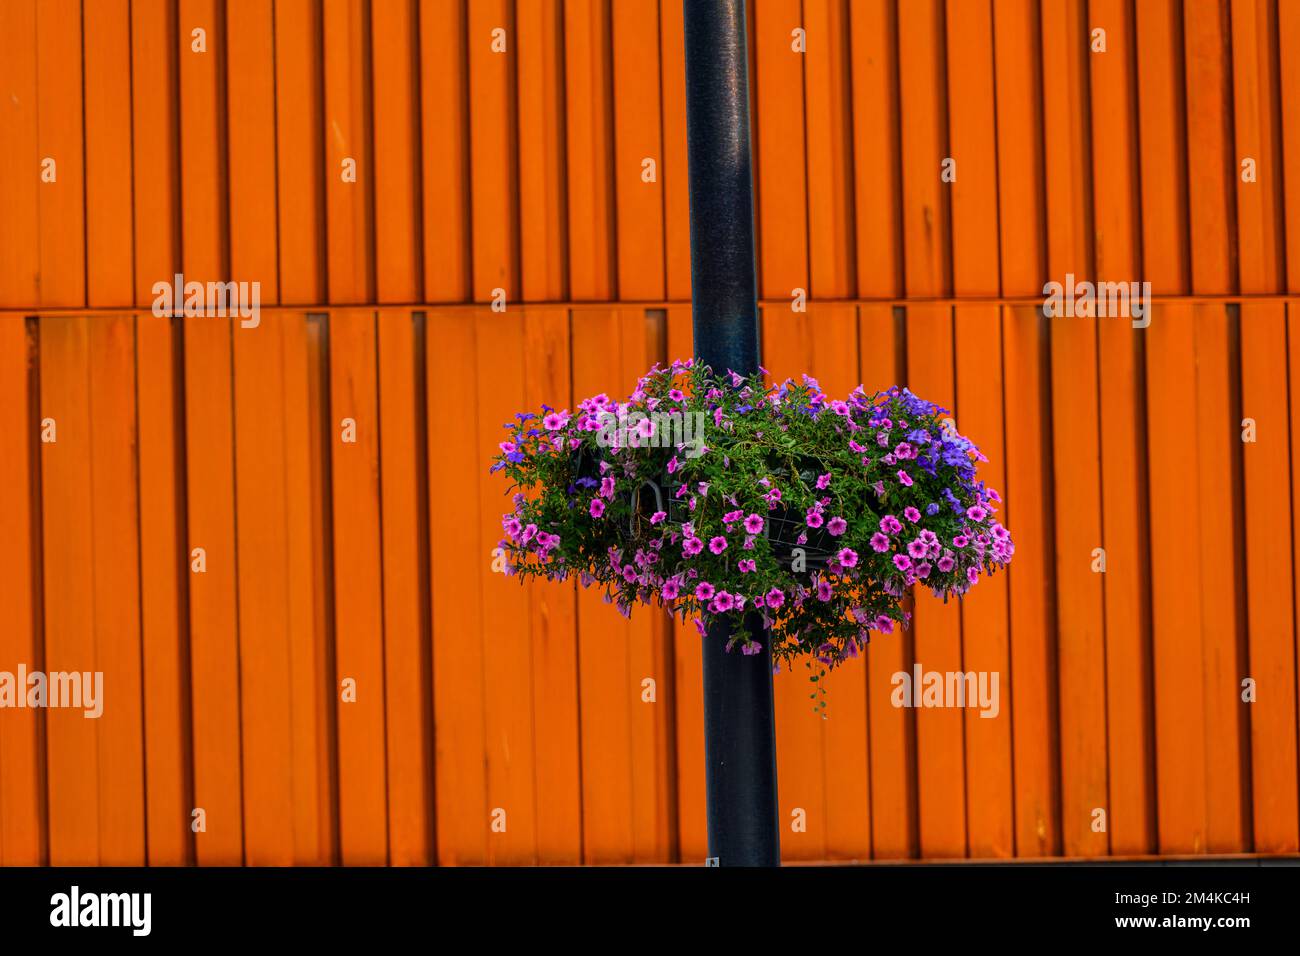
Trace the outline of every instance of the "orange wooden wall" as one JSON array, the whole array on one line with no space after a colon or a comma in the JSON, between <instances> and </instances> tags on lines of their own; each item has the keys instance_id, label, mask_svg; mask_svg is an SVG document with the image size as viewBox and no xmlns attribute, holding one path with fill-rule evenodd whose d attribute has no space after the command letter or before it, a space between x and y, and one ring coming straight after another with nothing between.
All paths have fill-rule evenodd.
<instances>
[{"instance_id":1,"label":"orange wooden wall","mask_svg":"<svg viewBox=\"0 0 1300 956\"><path fill-rule=\"evenodd\" d=\"M158 864L699 862L705 855L699 637L651 612L624 621L596 597L559 587L521 587L490 569L505 485L485 469L512 411L628 387L652 362L691 353L681 3L670 0L0 0L0 669L104 670L105 716L0 709L0 863ZM883 638L832 678L830 719L813 716L802 673L777 678L782 853L791 860L1298 851L1296 574L1300 571L1300 310L1300 1L1263 0L755 0L749 14L764 360L776 376L811 371L833 392L902 383L948 406L986 451L1018 548L1012 570L981 585L962 606L920 601L911 633ZM1122 319L1043 319L1042 285L1066 277L1151 281L1157 302L1149 329ZM890 676L918 661L928 670L999 671L1001 715L891 707ZM188 279L260 281L262 324L151 315L152 285L179 272Z\"/></svg>"}]
</instances>

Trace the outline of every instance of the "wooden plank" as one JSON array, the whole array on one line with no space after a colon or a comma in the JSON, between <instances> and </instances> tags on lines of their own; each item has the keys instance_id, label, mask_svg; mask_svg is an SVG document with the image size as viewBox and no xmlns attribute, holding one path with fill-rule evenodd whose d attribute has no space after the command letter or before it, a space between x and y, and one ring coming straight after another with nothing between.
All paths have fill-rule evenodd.
<instances>
[{"instance_id":1,"label":"wooden plank","mask_svg":"<svg viewBox=\"0 0 1300 956\"><path fill-rule=\"evenodd\" d=\"M179 52L176 39L177 7L165 0L139 0L131 4L130 41L131 45L132 161L132 191L134 218L134 304L149 307L156 298L153 283L170 280L181 269L180 176L181 162L178 149ZM138 344L147 338L157 338L140 323ZM141 411L141 429L145 427L145 413Z\"/></svg>"},{"instance_id":2,"label":"wooden plank","mask_svg":"<svg viewBox=\"0 0 1300 956\"><path fill-rule=\"evenodd\" d=\"M659 21L657 3L613 4L611 25L614 123L614 177L617 218L618 294L622 300L658 301L664 298L664 211L660 169L663 162L659 78ZM653 161L653 178L648 182L645 160Z\"/></svg>"},{"instance_id":3,"label":"wooden plank","mask_svg":"<svg viewBox=\"0 0 1300 956\"><path fill-rule=\"evenodd\" d=\"M463 515L479 512L479 484L448 468L430 467L428 477L433 635L433 668L436 756L435 779L438 863L482 865L487 859L490 822L485 759L484 667L483 620L479 582L480 566L465 556L485 556L479 524L463 520ZM475 377L466 359L476 353L477 314L468 310L431 312L426 341L427 380L441 385L427 390L428 454L429 462L471 460L477 453L480 432Z\"/></svg>"},{"instance_id":4,"label":"wooden plank","mask_svg":"<svg viewBox=\"0 0 1300 956\"><path fill-rule=\"evenodd\" d=\"M941 181L941 164L948 154L943 58L943 14L938 0L923 0L898 20L903 208L903 235L905 246L905 286L907 295L924 297L943 296L951 293L950 204L947 185Z\"/></svg>"},{"instance_id":5,"label":"wooden plank","mask_svg":"<svg viewBox=\"0 0 1300 956\"><path fill-rule=\"evenodd\" d=\"M95 668L104 672L104 714L98 719L99 861L104 866L141 866L145 860L144 724L142 719L137 459L134 317L126 314L88 318L88 381L93 521L93 597Z\"/></svg>"},{"instance_id":6,"label":"wooden plank","mask_svg":"<svg viewBox=\"0 0 1300 956\"><path fill-rule=\"evenodd\" d=\"M524 301L563 301L567 295L567 232L566 223L563 91L561 43L563 30L562 7L556 0L517 4L518 107L520 271L521 294Z\"/></svg>"},{"instance_id":7,"label":"wooden plank","mask_svg":"<svg viewBox=\"0 0 1300 956\"><path fill-rule=\"evenodd\" d=\"M1277 6L1277 41L1278 45L1282 152L1281 176L1283 181L1284 219L1287 231L1285 246L1287 289L1292 292L1300 291L1300 189L1286 188L1286 184L1300 182L1300 8L1293 4L1282 3Z\"/></svg>"},{"instance_id":8,"label":"wooden plank","mask_svg":"<svg viewBox=\"0 0 1300 956\"><path fill-rule=\"evenodd\" d=\"M693 623L674 618L672 628L674 675L676 780L677 784L678 862L699 863L708 857L703 706L703 675L701 638ZM678 306L667 309L667 358L669 362L693 356L693 316L690 306Z\"/></svg>"},{"instance_id":9,"label":"wooden plank","mask_svg":"<svg viewBox=\"0 0 1300 956\"><path fill-rule=\"evenodd\" d=\"M286 480L286 421L283 342L280 316L267 316L257 329L235 328L233 336L233 400L238 608L241 651L239 658L241 696L242 778L244 807L257 809L246 816L245 857L248 865L283 866L295 863L293 767L291 696L285 693L286 676L290 674L287 513L289 492Z\"/></svg>"},{"instance_id":10,"label":"wooden plank","mask_svg":"<svg viewBox=\"0 0 1300 956\"><path fill-rule=\"evenodd\" d=\"M966 776L965 782L969 853L973 857L1013 857L1015 841L1011 684L1010 612L1007 574L1002 573L985 578L960 602L963 634L961 669L991 681L997 674L996 712L969 707L965 712ZM975 442L989 460L979 465L980 478L1001 493L1006 487L1006 458L1003 409L1002 318L999 307L989 306L956 307L954 315L954 344L956 359L956 421L959 431Z\"/></svg>"},{"instance_id":11,"label":"wooden plank","mask_svg":"<svg viewBox=\"0 0 1300 956\"><path fill-rule=\"evenodd\" d=\"M922 857L958 857L968 855L967 794L957 782L967 780L965 714L958 708L920 708L916 714L918 814L920 849ZM950 410L956 405L953 311L945 306L911 306L907 311L907 386L919 396ZM963 671L962 613L955 602L944 603L927 591L914 594L914 666L942 673Z\"/></svg>"},{"instance_id":12,"label":"wooden plank","mask_svg":"<svg viewBox=\"0 0 1300 956\"><path fill-rule=\"evenodd\" d=\"M684 34L683 7L673 2L660 2L660 45L663 149L659 172L664 194L664 217L666 296L670 301L688 300L691 296L689 196L687 149ZM751 70L750 83L755 81Z\"/></svg>"},{"instance_id":13,"label":"wooden plank","mask_svg":"<svg viewBox=\"0 0 1300 956\"><path fill-rule=\"evenodd\" d=\"M1042 110L1042 62L1037 0L1003 0L993 8L995 56L994 61L997 113L998 206L1000 246L1001 288L1004 295L1040 295L1047 271L1044 216Z\"/></svg>"},{"instance_id":14,"label":"wooden plank","mask_svg":"<svg viewBox=\"0 0 1300 956\"><path fill-rule=\"evenodd\" d=\"M537 811L536 816L537 860L544 864L577 865L582 859L581 771L576 604L575 587L532 581L526 588L529 604L529 627L532 638L532 689ZM567 309L529 309L525 314L523 395L525 409L537 409L544 403L557 407L573 407L570 389L571 343Z\"/></svg>"},{"instance_id":15,"label":"wooden plank","mask_svg":"<svg viewBox=\"0 0 1300 956\"><path fill-rule=\"evenodd\" d=\"M1187 141L1179 5L1172 0L1153 0L1135 6L1135 30L1142 42L1142 55L1137 58L1137 84L1141 126L1139 141L1139 166L1141 187L1143 275L1157 295L1186 293L1191 279L1188 249L1187 165L1183 159Z\"/></svg>"},{"instance_id":16,"label":"wooden plank","mask_svg":"<svg viewBox=\"0 0 1300 956\"><path fill-rule=\"evenodd\" d=\"M499 288L510 302L520 295L518 268L518 215L515 68L518 41L514 20L514 4L508 0L477 0L468 5L467 30L470 101L474 104L469 114L471 176L470 181L472 223L473 301L491 301Z\"/></svg>"},{"instance_id":17,"label":"wooden plank","mask_svg":"<svg viewBox=\"0 0 1300 956\"><path fill-rule=\"evenodd\" d=\"M848 8L845 0L806 0L803 6L803 24L807 31L809 48L804 55L805 135L807 174L807 206L810 295L825 299L849 298L856 292L856 235L853 170Z\"/></svg>"},{"instance_id":18,"label":"wooden plank","mask_svg":"<svg viewBox=\"0 0 1300 956\"><path fill-rule=\"evenodd\" d=\"M1281 303L1253 303L1240 306L1242 420L1254 422L1256 441L1243 441L1244 477L1246 587L1250 678L1255 682L1257 698L1250 706L1252 757L1254 848L1257 852L1289 853L1297 851L1300 808L1297 798L1297 739L1294 604L1292 585L1292 545L1278 530L1277 515L1288 513L1291 506L1286 309Z\"/></svg>"},{"instance_id":19,"label":"wooden plank","mask_svg":"<svg viewBox=\"0 0 1300 956\"><path fill-rule=\"evenodd\" d=\"M1234 123L1232 145L1232 171L1235 184L1239 254L1239 289L1244 293L1271 293L1284 291L1286 284L1285 228L1283 214L1281 117L1279 112L1278 15L1274 0L1233 0L1230 8L1232 114ZM1253 181L1247 183L1242 165L1247 159L1254 160Z\"/></svg>"},{"instance_id":20,"label":"wooden plank","mask_svg":"<svg viewBox=\"0 0 1300 956\"><path fill-rule=\"evenodd\" d=\"M804 28L799 0L754 0L755 43L754 82L760 119L753 134L756 171L755 187L759 293L762 298L789 298L800 288L807 292L809 279L808 220L804 133L804 54L793 50L793 31Z\"/></svg>"},{"instance_id":21,"label":"wooden plank","mask_svg":"<svg viewBox=\"0 0 1300 956\"><path fill-rule=\"evenodd\" d=\"M83 116L82 37L81 4L76 0L55 0L36 5L37 141L42 164L48 158L54 160L56 178L48 183L42 179L39 195L39 222L35 238L40 254L40 305L79 308L86 304L85 202Z\"/></svg>"},{"instance_id":22,"label":"wooden plank","mask_svg":"<svg viewBox=\"0 0 1300 956\"><path fill-rule=\"evenodd\" d=\"M870 776L871 791L872 855L874 859L903 859L917 856L917 796L915 720L913 710L892 706L893 674L912 671L914 645L911 630L878 637L866 650ZM901 335L902 325L890 305L863 305L858 308L861 377L868 393L875 394L905 380Z\"/></svg>"},{"instance_id":23,"label":"wooden plank","mask_svg":"<svg viewBox=\"0 0 1300 956\"><path fill-rule=\"evenodd\" d=\"M222 26L215 0L180 0L176 37L179 59L179 94L180 142L187 145L181 153L181 207L183 270L187 279L202 282L226 280L228 272L228 198L227 191L224 63ZM165 281L167 276L155 276L153 281ZM196 50L202 39L203 53Z\"/></svg>"},{"instance_id":24,"label":"wooden plank","mask_svg":"<svg viewBox=\"0 0 1300 956\"><path fill-rule=\"evenodd\" d=\"M1111 853L1133 855L1150 852L1155 846L1155 800L1151 774L1153 731L1149 690L1151 665L1147 555L1145 452L1147 438L1141 423L1143 329L1134 329L1132 315L1100 317L1097 330L1099 354L1107 358L1098 367L1103 533L1108 558L1105 579L1107 734L1108 738ZM1089 7L1090 22L1106 29L1106 52L1089 54L1094 186L1094 256L1097 283L1142 281L1138 202L1137 109L1132 63L1135 44L1134 22L1124 2L1100 0Z\"/></svg>"},{"instance_id":25,"label":"wooden plank","mask_svg":"<svg viewBox=\"0 0 1300 956\"><path fill-rule=\"evenodd\" d=\"M40 303L40 245L32 239L39 231L40 189L51 184L41 183L41 157L38 130L36 0L0 4L0 137L8 146L0 152L0 218L8 227L0 232L0 307L34 306Z\"/></svg>"},{"instance_id":26,"label":"wooden plank","mask_svg":"<svg viewBox=\"0 0 1300 956\"><path fill-rule=\"evenodd\" d=\"M372 163L369 23L364 0L328 0L323 9L324 118L326 133L324 155L327 239L326 256L329 302L336 304L355 304L375 301L374 170Z\"/></svg>"},{"instance_id":27,"label":"wooden plank","mask_svg":"<svg viewBox=\"0 0 1300 956\"><path fill-rule=\"evenodd\" d=\"M145 756L148 861L150 865L184 865L194 861L194 840L190 826L193 801L190 711L188 616L187 612L189 565L185 536L184 417L179 320L139 314L136 319L136 408L138 419L138 474L140 499L149 505L140 510L140 578Z\"/></svg>"},{"instance_id":28,"label":"wooden plank","mask_svg":"<svg viewBox=\"0 0 1300 956\"><path fill-rule=\"evenodd\" d=\"M260 302L273 305L279 301L278 268L278 221L276 152L266 147L276 139L276 124L274 15L271 0L235 0L226 4L226 55L230 252L230 278L236 282L260 283Z\"/></svg>"},{"instance_id":29,"label":"wooden plank","mask_svg":"<svg viewBox=\"0 0 1300 956\"><path fill-rule=\"evenodd\" d=\"M420 0L420 87L423 182L431 186L422 190L423 217L424 291L427 302L458 302L470 299L469 187L468 178L468 74L465 29L465 0Z\"/></svg>"},{"instance_id":30,"label":"wooden plank","mask_svg":"<svg viewBox=\"0 0 1300 956\"><path fill-rule=\"evenodd\" d=\"M239 865L243 860L242 777L240 742L241 695L239 673L238 571L235 533L232 320L206 316L184 318L185 462L188 541L180 558L188 575L194 787L194 808L203 810L205 830L195 832L196 861L201 865ZM196 551L202 548L202 569Z\"/></svg>"},{"instance_id":31,"label":"wooden plank","mask_svg":"<svg viewBox=\"0 0 1300 956\"><path fill-rule=\"evenodd\" d=\"M39 400L32 365L35 355L35 337L29 337L27 320L20 316L0 316L0 457L0 493L7 505L0 511L0 605L7 609L8 623L0 632L0 658L6 670L15 670L20 663L35 671L44 667L39 626L42 614L40 584L41 561L38 458L36 453ZM33 708L7 713L0 725L0 866L35 866L46 860L46 785L44 764L43 713Z\"/></svg>"},{"instance_id":32,"label":"wooden plank","mask_svg":"<svg viewBox=\"0 0 1300 956\"><path fill-rule=\"evenodd\" d=\"M1096 318L1076 316L1050 319L1053 460L1071 462L1071 468L1055 468L1057 612L1063 851L1067 855L1094 855L1109 852L1109 833L1093 828L1097 808L1109 814L1105 687L1105 622L1102 615L1103 585L1095 550L1104 546L1101 520ZM1083 8L1049 4L1042 9L1043 90L1049 274L1057 282L1092 276L1091 193L1087 163L1090 152L1086 112L1088 37Z\"/></svg>"},{"instance_id":33,"label":"wooden plank","mask_svg":"<svg viewBox=\"0 0 1300 956\"><path fill-rule=\"evenodd\" d=\"M334 171L323 166L324 135L321 123L323 95L322 82L322 7L311 0L277 0L274 10L275 123L277 208L280 222L294 226L280 231L278 239L279 301L290 305L326 302L324 178Z\"/></svg>"},{"instance_id":34,"label":"wooden plank","mask_svg":"<svg viewBox=\"0 0 1300 956\"><path fill-rule=\"evenodd\" d=\"M851 47L851 92L853 135L852 150L854 166L854 208L857 294L863 297L894 297L902 293L901 187L897 53L897 10L888 0L867 0L850 4L849 40Z\"/></svg>"},{"instance_id":35,"label":"wooden plank","mask_svg":"<svg viewBox=\"0 0 1300 956\"><path fill-rule=\"evenodd\" d=\"M423 373L424 319L404 311L380 313L378 332L378 368L380 452L380 490L382 514L384 663L386 696L388 824L390 863L394 865L429 865L434 861L433 820L432 680L427 592L428 559L426 470L427 450Z\"/></svg>"},{"instance_id":36,"label":"wooden plank","mask_svg":"<svg viewBox=\"0 0 1300 956\"><path fill-rule=\"evenodd\" d=\"M601 0L567 0L564 6L565 109L569 255L569 289L572 300L608 300L614 298L615 277L612 115L612 90L609 39L610 29L609 5Z\"/></svg>"},{"instance_id":37,"label":"wooden plank","mask_svg":"<svg viewBox=\"0 0 1300 956\"><path fill-rule=\"evenodd\" d=\"M673 792L668 753L670 695L657 691L655 703L642 702L643 679L652 678L660 689L669 684L666 619L642 609L626 621L593 591L583 590L578 597L580 709L583 764L584 863L665 861L670 857ZM650 354L644 311L637 309L579 311L572 315L574 349L573 386L575 397L602 392L623 396L659 356Z\"/></svg>"},{"instance_id":38,"label":"wooden plank","mask_svg":"<svg viewBox=\"0 0 1300 956\"><path fill-rule=\"evenodd\" d=\"M380 498L380 444L377 384L376 314L369 309L332 311L329 330L331 486L332 507L336 692L340 695L338 707L339 825L341 861L346 865L381 865L388 861L384 652L383 629L383 587Z\"/></svg>"},{"instance_id":39,"label":"wooden plank","mask_svg":"<svg viewBox=\"0 0 1300 956\"><path fill-rule=\"evenodd\" d=\"M40 418L54 420L57 442L41 443L41 495L44 627L44 670L90 672L102 669L95 653L94 522L94 487L85 477L92 474L92 414L89 383L90 344L87 318L48 317L40 319ZM99 812L101 781L98 727L78 710L60 708L46 711L48 841L50 865L99 865L101 843Z\"/></svg>"},{"instance_id":40,"label":"wooden plank","mask_svg":"<svg viewBox=\"0 0 1300 956\"><path fill-rule=\"evenodd\" d=\"M1188 176L1190 250L1193 294L1231 293L1237 290L1235 247L1229 242L1236 229L1233 183L1237 176L1237 164L1232 154L1231 102L1228 39L1230 30L1227 6L1210 0L1184 0L1183 13L1187 131L1188 150L1186 156Z\"/></svg>"},{"instance_id":41,"label":"wooden plank","mask_svg":"<svg viewBox=\"0 0 1300 956\"><path fill-rule=\"evenodd\" d=\"M1013 719L1015 846L1017 856L1040 857L1059 854L1061 846L1057 662L1055 631L1056 598L1052 546L1053 510L1050 448L1047 427L1050 417L1048 322L1037 307L1003 307L1003 360L1006 454L1005 523L1012 530L1017 552L1007 573L1010 604L1011 660L1010 702Z\"/></svg>"},{"instance_id":42,"label":"wooden plank","mask_svg":"<svg viewBox=\"0 0 1300 956\"><path fill-rule=\"evenodd\" d=\"M129 0L110 0L106 3L83 5L82 16L86 40L82 45L84 76L85 192L86 304L92 306L131 306L133 298L133 245L132 194L123 186L132 180L132 138L126 133L132 126L131 17Z\"/></svg>"},{"instance_id":43,"label":"wooden plank","mask_svg":"<svg viewBox=\"0 0 1300 956\"><path fill-rule=\"evenodd\" d=\"M423 258L421 242L418 74L416 0L392 0L386 3L370 4L373 76L374 214L376 277L376 293L378 302L417 302L422 300Z\"/></svg>"},{"instance_id":44,"label":"wooden plank","mask_svg":"<svg viewBox=\"0 0 1300 956\"><path fill-rule=\"evenodd\" d=\"M947 58L946 63L950 150L957 162L954 181L943 186L950 195L953 256L953 289L957 295L995 296L999 293L998 216L998 186L992 8L981 0L948 0L946 10L947 36ZM986 327L996 326L988 313L980 313Z\"/></svg>"},{"instance_id":45,"label":"wooden plank","mask_svg":"<svg viewBox=\"0 0 1300 956\"><path fill-rule=\"evenodd\" d=\"M1212 584L1203 581L1200 561L1187 561L1188 552L1199 553L1204 532L1199 521L1187 519L1198 512L1200 496L1199 437L1208 429L1187 410L1197 407L1197 323L1190 307L1170 304L1153 316L1146 349L1148 413L1151 551L1151 592L1156 748L1154 757L1158 810L1158 849L1163 852L1193 853L1206 851L1205 831L1208 823L1206 713L1205 644L1209 631L1204 625L1201 601L1186 598L1218 587L1217 570Z\"/></svg>"}]
</instances>

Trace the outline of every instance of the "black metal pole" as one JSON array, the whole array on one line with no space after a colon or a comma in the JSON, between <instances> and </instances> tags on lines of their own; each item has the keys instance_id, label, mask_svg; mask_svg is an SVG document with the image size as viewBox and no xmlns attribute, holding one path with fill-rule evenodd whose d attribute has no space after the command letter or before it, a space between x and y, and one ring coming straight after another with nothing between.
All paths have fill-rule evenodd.
<instances>
[{"instance_id":1,"label":"black metal pole","mask_svg":"<svg viewBox=\"0 0 1300 956\"><path fill-rule=\"evenodd\" d=\"M756 370L760 362L757 314L748 95L745 0L684 0L686 84L694 341L696 358L720 372L730 369L746 375ZM776 866L780 864L771 650L757 619L748 622L763 644L761 653L750 655L724 650L731 628L716 624L703 640L703 667L708 835L710 860L721 866Z\"/></svg>"}]
</instances>

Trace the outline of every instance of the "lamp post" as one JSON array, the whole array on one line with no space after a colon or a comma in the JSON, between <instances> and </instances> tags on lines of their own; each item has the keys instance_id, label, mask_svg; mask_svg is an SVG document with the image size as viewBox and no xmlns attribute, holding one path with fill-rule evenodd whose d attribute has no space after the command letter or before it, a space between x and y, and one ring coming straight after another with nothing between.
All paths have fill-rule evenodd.
<instances>
[{"instance_id":1,"label":"lamp post","mask_svg":"<svg viewBox=\"0 0 1300 956\"><path fill-rule=\"evenodd\" d=\"M694 347L696 358L720 373L730 369L747 376L757 370L760 363L755 269L752 172L750 148L745 0L684 0L685 51ZM724 650L731 631L728 624L714 624L702 641L709 863L724 866L776 866L780 864L771 647L756 615L747 622L763 646L759 653L750 655Z\"/></svg>"}]
</instances>

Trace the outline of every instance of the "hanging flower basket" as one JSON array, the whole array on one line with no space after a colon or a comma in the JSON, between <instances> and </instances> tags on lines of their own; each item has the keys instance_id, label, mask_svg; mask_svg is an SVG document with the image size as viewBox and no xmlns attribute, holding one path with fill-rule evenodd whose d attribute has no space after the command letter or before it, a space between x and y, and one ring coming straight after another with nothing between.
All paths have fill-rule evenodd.
<instances>
[{"instance_id":1,"label":"hanging flower basket","mask_svg":"<svg viewBox=\"0 0 1300 956\"><path fill-rule=\"evenodd\" d=\"M860 386L844 400L832 400L812 377L768 387L763 376L718 375L690 360L649 371L625 403L600 395L582 402L575 413L551 409L517 415L494 463L513 482L513 509L502 518L510 573L562 580L574 575L583 586L600 587L625 615L637 604L660 604L694 621L702 634L718 618L731 623L731 646L754 654L762 635L746 629L746 616L758 611L778 665L809 657L830 668L857 654L872 632L889 633L909 620L903 601L912 587L926 587L942 598L964 595L981 577L1007 565L1015 549L997 514L1001 497L977 478L975 463L987 460L971 441L957 433L941 408L897 387L870 396Z\"/></svg>"}]
</instances>

